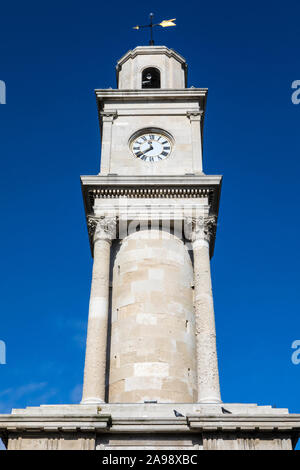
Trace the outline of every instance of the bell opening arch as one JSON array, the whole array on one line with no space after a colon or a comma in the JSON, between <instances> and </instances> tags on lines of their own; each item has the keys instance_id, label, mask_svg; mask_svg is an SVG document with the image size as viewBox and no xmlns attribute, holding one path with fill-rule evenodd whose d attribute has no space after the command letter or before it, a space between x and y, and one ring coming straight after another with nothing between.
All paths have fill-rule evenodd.
<instances>
[{"instance_id":1,"label":"bell opening arch","mask_svg":"<svg viewBox=\"0 0 300 470\"><path fill-rule=\"evenodd\" d=\"M158 68L154 67L148 67L142 71L142 88L161 88L161 76L160 71Z\"/></svg>"}]
</instances>

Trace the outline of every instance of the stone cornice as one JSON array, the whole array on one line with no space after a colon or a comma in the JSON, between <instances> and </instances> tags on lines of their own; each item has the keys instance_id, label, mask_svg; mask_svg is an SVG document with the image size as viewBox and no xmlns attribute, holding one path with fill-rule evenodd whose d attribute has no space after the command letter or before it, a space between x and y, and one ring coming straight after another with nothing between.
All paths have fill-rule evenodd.
<instances>
[{"instance_id":1,"label":"stone cornice","mask_svg":"<svg viewBox=\"0 0 300 470\"><path fill-rule=\"evenodd\" d=\"M98 101L110 101L122 99L122 101L143 100L171 100L180 98L189 100L189 98L200 100L202 101L206 98L208 90L207 88L187 88L183 89L122 89L123 90L115 89L96 89L95 92Z\"/></svg>"},{"instance_id":2,"label":"stone cornice","mask_svg":"<svg viewBox=\"0 0 300 470\"><path fill-rule=\"evenodd\" d=\"M137 114L147 115L156 114L155 108L139 109L139 103L151 101L153 105L161 106L178 101L183 100L187 102L197 102L199 109L195 112L203 112L202 117L191 115L189 117L191 121L200 119L201 127L201 135L203 135L204 117L208 89L204 88L187 88L183 89L130 89L126 90L112 89L95 89L98 112L100 131L102 135L103 121L108 120L113 121L117 115L111 116L106 116L106 111L107 105L117 108L120 103L133 103ZM165 109L165 115L178 114L176 115L186 114L185 110L179 108L168 110ZM121 109L114 109L113 113L126 116L129 111L124 110L121 105ZM163 114L164 110L160 109ZM109 115L112 112L108 111ZM104 115L102 114L105 109Z\"/></svg>"},{"instance_id":3,"label":"stone cornice","mask_svg":"<svg viewBox=\"0 0 300 470\"><path fill-rule=\"evenodd\" d=\"M229 431L233 430L250 431L260 430L261 431L270 431L279 430L283 431L296 430L300 432L300 414L295 414L293 415L289 414L280 416L268 415L246 415L216 416L207 417L194 414L196 415L187 415L188 426L192 429L202 431L213 431L218 430Z\"/></svg>"},{"instance_id":4,"label":"stone cornice","mask_svg":"<svg viewBox=\"0 0 300 470\"><path fill-rule=\"evenodd\" d=\"M133 417L123 418L113 417L109 414L105 415L100 414L94 415L85 414L74 415L47 415L43 414L39 415L0 415L0 434L17 433L25 431L36 432L53 432L57 431L68 432L116 432L120 433L137 432L207 432L226 431L230 432L235 431L250 432L254 431L267 432L293 432L300 433L300 414L289 415L256 415L204 416L200 414L188 415L182 418L168 417L143 417L145 418Z\"/></svg>"},{"instance_id":5,"label":"stone cornice","mask_svg":"<svg viewBox=\"0 0 300 470\"><path fill-rule=\"evenodd\" d=\"M218 215L218 208L222 178L222 176L208 176L204 175L194 176L133 176L135 177L114 175L104 176L101 175L97 176L81 176L82 189L85 205L87 215L93 214L93 205L96 198L105 198L109 199L122 197L131 198L154 199L158 198L175 199L196 199L206 197L208 198L212 214Z\"/></svg>"},{"instance_id":6,"label":"stone cornice","mask_svg":"<svg viewBox=\"0 0 300 470\"><path fill-rule=\"evenodd\" d=\"M25 430L38 432L43 431L56 431L60 430L65 432L76 431L98 430L100 431L108 428L111 423L111 415L93 415L95 416L88 415L84 416L83 414L77 415L46 415L26 415L22 416L14 415L0 415L0 434L5 431L13 433Z\"/></svg>"},{"instance_id":7,"label":"stone cornice","mask_svg":"<svg viewBox=\"0 0 300 470\"><path fill-rule=\"evenodd\" d=\"M85 207L85 211L87 218L94 215L94 204L96 199L105 199L109 205L112 200L112 207L120 199L134 200L138 199L142 202L149 199L149 204L155 203L159 200L170 201L173 205L178 200L181 206L193 202L197 206L202 198L207 198L210 209L210 215L218 215L219 202L222 179L221 175L202 175L164 176L136 176L108 175L86 176L81 177L82 190ZM215 236L215 231L210 242L210 253L213 257ZM93 238L90 233L91 252L93 252Z\"/></svg>"},{"instance_id":8,"label":"stone cornice","mask_svg":"<svg viewBox=\"0 0 300 470\"><path fill-rule=\"evenodd\" d=\"M126 53L118 60L116 68L118 71L122 65L129 59L134 59L138 55L161 55L163 54L169 57L173 57L180 63L186 66L186 62L184 58L178 53L175 50L167 48L166 46L139 46L134 49L130 50Z\"/></svg>"},{"instance_id":9,"label":"stone cornice","mask_svg":"<svg viewBox=\"0 0 300 470\"><path fill-rule=\"evenodd\" d=\"M222 175L208 175L204 174L196 175L188 174L190 175L138 175L134 176L128 175L119 175L115 174L105 175L100 174L98 175L85 175L81 176L81 181L83 185L116 185L118 186L123 184L127 186L134 185L151 185L155 186L166 185L172 185L177 186L182 185L189 186L193 185L202 186L215 185L213 186L221 185L222 179Z\"/></svg>"},{"instance_id":10,"label":"stone cornice","mask_svg":"<svg viewBox=\"0 0 300 470\"><path fill-rule=\"evenodd\" d=\"M178 188L170 186L166 188L113 188L107 188L95 189L91 190L91 196L93 199L98 198L117 198L121 197L134 198L168 198L166 199L175 198L190 198L209 197L211 189L201 188Z\"/></svg>"}]
</instances>

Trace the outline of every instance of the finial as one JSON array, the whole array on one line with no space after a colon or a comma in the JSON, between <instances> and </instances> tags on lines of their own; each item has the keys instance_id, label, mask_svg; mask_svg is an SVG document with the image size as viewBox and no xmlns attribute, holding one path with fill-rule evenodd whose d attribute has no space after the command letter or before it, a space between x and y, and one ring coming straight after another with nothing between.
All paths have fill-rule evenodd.
<instances>
[{"instance_id":1,"label":"finial","mask_svg":"<svg viewBox=\"0 0 300 470\"><path fill-rule=\"evenodd\" d=\"M138 25L132 28L138 30L142 28L150 28L150 37L149 46L154 45L153 34L153 27L156 26L167 27L171 26L175 26L177 25L173 22L177 19L163 20L162 22L155 24L153 24L153 21L154 13L150 13L149 15L150 19L150 24L146 25Z\"/></svg>"}]
</instances>

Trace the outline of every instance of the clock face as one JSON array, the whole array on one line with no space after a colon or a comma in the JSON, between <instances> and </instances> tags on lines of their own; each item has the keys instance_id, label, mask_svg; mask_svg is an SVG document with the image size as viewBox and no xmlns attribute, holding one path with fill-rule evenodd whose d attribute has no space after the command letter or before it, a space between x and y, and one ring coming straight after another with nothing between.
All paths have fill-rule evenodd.
<instances>
[{"instance_id":1,"label":"clock face","mask_svg":"<svg viewBox=\"0 0 300 470\"><path fill-rule=\"evenodd\" d=\"M139 137L135 138L131 145L131 149L134 156L146 162L154 163L163 160L169 156L171 152L171 143L169 138L162 134L153 132L142 134Z\"/></svg>"}]
</instances>

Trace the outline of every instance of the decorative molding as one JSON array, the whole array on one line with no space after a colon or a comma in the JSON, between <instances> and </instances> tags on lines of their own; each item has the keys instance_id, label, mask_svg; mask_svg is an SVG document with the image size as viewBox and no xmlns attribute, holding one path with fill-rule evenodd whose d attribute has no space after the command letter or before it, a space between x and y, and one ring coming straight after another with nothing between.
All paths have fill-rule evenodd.
<instances>
[{"instance_id":1,"label":"decorative molding","mask_svg":"<svg viewBox=\"0 0 300 470\"><path fill-rule=\"evenodd\" d=\"M218 211L220 192L222 179L222 175L206 175L202 174L177 176L140 176L116 175L81 176L82 189L84 198L86 215L95 216L95 203L98 208L96 214L114 217L122 214L123 207L128 205L134 209L132 219L136 219L135 215L137 211L141 219L139 208L143 203L148 214L155 206L163 217L169 204L177 220L190 216L202 215L203 204L209 206L209 213L217 215ZM215 236L210 239L210 256L213 256ZM90 245L92 254L94 242L92 230L89 230ZM174 208L176 204L182 209L180 214ZM188 209L193 206L191 211Z\"/></svg>"},{"instance_id":2,"label":"decorative molding","mask_svg":"<svg viewBox=\"0 0 300 470\"><path fill-rule=\"evenodd\" d=\"M128 141L128 146L131 146L132 142L138 137L141 135L149 133L159 133L163 135L170 140L171 140L172 145L174 146L175 142L175 140L172 134L161 128L153 126L147 126L149 127L142 128L132 134Z\"/></svg>"},{"instance_id":3,"label":"decorative molding","mask_svg":"<svg viewBox=\"0 0 300 470\"><path fill-rule=\"evenodd\" d=\"M95 90L97 100L102 102L108 99L121 99L125 102L132 101L133 98L135 101L148 99L164 101L164 102L178 98L182 98L184 99L191 98L198 101L200 106L206 98L207 94L207 88L198 88L190 89L192 88L172 89L157 89L145 88L143 89L99 89Z\"/></svg>"},{"instance_id":4,"label":"decorative molding","mask_svg":"<svg viewBox=\"0 0 300 470\"><path fill-rule=\"evenodd\" d=\"M208 197L212 196L214 190L210 188L202 188L198 187L186 188L171 187L161 188L138 188L134 187L130 188L126 187L122 188L117 188L103 187L100 189L95 189L89 190L89 197L93 200L97 198L118 198L122 197L133 198L199 198Z\"/></svg>"},{"instance_id":5,"label":"decorative molding","mask_svg":"<svg viewBox=\"0 0 300 470\"><path fill-rule=\"evenodd\" d=\"M113 122L118 116L118 114L116 110L112 110L110 111L101 111L100 114L100 119L101 117L104 122Z\"/></svg>"},{"instance_id":6,"label":"decorative molding","mask_svg":"<svg viewBox=\"0 0 300 470\"><path fill-rule=\"evenodd\" d=\"M116 224L117 222L116 217L97 217L89 215L87 218L87 223L89 235L94 241L97 239L107 240L111 240L116 238Z\"/></svg>"},{"instance_id":7,"label":"decorative molding","mask_svg":"<svg viewBox=\"0 0 300 470\"><path fill-rule=\"evenodd\" d=\"M188 111L187 110L186 115L190 120L191 122L194 121L201 121L204 115L204 111Z\"/></svg>"},{"instance_id":8,"label":"decorative molding","mask_svg":"<svg viewBox=\"0 0 300 470\"><path fill-rule=\"evenodd\" d=\"M200 240L204 240L209 243L211 239L215 236L217 221L217 217L214 215L207 216L200 216L196 218L192 217L185 218L185 233L187 237L192 241Z\"/></svg>"},{"instance_id":9,"label":"decorative molding","mask_svg":"<svg viewBox=\"0 0 300 470\"><path fill-rule=\"evenodd\" d=\"M170 49L165 46L160 46L148 47L146 48L142 46L138 46L134 49L129 51L121 57L117 63L117 68L122 66L128 59L133 59L139 55L161 55L163 54L170 58L172 57L185 66L186 66L186 62L183 56L178 53L172 49Z\"/></svg>"}]
</instances>

